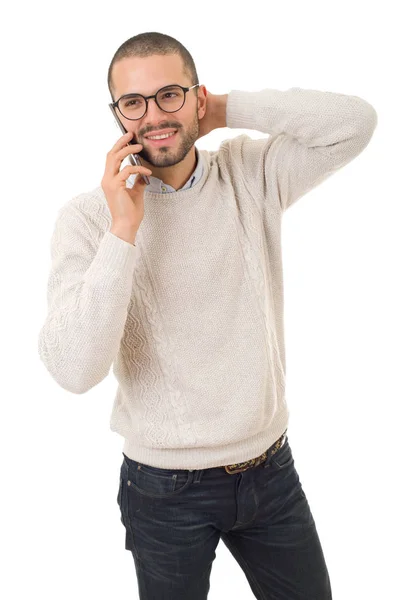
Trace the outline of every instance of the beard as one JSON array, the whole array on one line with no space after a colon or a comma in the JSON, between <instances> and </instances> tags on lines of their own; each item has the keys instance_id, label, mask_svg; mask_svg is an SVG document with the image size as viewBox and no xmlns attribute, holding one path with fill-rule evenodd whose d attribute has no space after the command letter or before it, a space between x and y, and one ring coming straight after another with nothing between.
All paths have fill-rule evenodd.
<instances>
[{"instance_id":1,"label":"beard","mask_svg":"<svg viewBox=\"0 0 400 600\"><path fill-rule=\"evenodd\" d=\"M166 124L164 128L172 128L177 129L177 137L173 145L154 147L145 147L139 152L139 156L141 157L151 165L157 167L170 167L182 161L187 155L198 138L199 134L199 120L196 112L193 120L186 130L182 128L184 127L171 124Z\"/></svg>"}]
</instances>

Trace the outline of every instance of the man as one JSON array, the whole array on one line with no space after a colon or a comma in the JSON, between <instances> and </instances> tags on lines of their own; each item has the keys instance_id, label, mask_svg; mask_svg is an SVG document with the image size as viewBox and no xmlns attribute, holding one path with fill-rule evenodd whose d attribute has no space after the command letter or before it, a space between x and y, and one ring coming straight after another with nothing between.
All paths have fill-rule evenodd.
<instances>
[{"instance_id":1,"label":"man","mask_svg":"<svg viewBox=\"0 0 400 600\"><path fill-rule=\"evenodd\" d=\"M235 91L213 96L198 81L192 57L175 38L151 31L127 40L117 51L110 65L108 83L118 118L129 133L119 139L108 154L102 185L69 201L60 212L52 239L53 261L49 282L49 313L39 336L39 354L53 378L65 389L81 395L104 380L112 366L119 384L109 426L125 438L118 499L126 535L125 546L134 557L140 598L205 600L208 593L211 568L220 537L241 566L256 598L327 600L332 598L330 581L314 519L295 467L287 435L289 413L285 397L285 352L283 332L283 286L280 234L282 214L303 195L359 155L368 144L378 121L373 106L356 96L294 88L284 91L265 88L258 92ZM245 134L225 140L217 151L197 150L195 141L217 127L257 129L271 137L254 140ZM140 156L142 166L119 167L133 150ZM173 137L150 140L165 131Z\"/></svg>"}]
</instances>

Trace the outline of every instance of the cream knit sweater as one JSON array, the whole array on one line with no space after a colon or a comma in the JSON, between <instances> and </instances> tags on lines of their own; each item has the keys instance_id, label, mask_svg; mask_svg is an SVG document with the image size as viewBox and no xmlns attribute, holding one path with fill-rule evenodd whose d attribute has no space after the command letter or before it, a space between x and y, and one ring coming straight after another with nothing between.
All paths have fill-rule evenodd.
<instances>
[{"instance_id":1,"label":"cream knit sweater","mask_svg":"<svg viewBox=\"0 0 400 600\"><path fill-rule=\"evenodd\" d=\"M51 267L48 283L48 314L39 335L38 347L41 360L58 385L74 394L83 394L101 382L108 374L112 365L118 384L110 421L111 430L124 437L124 454L144 464L171 469L200 469L240 462L258 456L288 428L289 412L285 396L284 298L281 253L281 220L284 211L311 189L354 159L368 145L377 123L377 113L369 103L359 97L323 91L293 88L285 91L266 89L255 92L232 90L227 101L227 127L257 130L271 136L255 140L244 134L224 141L216 151L199 150L202 162L201 176L192 186L166 193L145 190L145 214L133 245L110 233L111 215L101 186L70 199L59 211L51 241Z\"/></svg>"}]
</instances>

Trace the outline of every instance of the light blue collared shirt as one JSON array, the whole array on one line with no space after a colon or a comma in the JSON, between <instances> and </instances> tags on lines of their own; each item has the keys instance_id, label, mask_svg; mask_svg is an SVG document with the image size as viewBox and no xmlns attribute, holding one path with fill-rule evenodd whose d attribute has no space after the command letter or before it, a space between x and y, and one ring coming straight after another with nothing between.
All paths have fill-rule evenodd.
<instances>
[{"instance_id":1,"label":"light blue collared shirt","mask_svg":"<svg viewBox=\"0 0 400 600\"><path fill-rule=\"evenodd\" d=\"M171 186L165 183L160 179L156 177L151 175L149 176L150 184L145 186L145 191L157 193L166 193L180 191L193 187L200 179L203 173L204 168L203 159L200 153L195 146L195 150L197 161L197 165L194 171L185 184L185 185L178 190L175 189ZM128 180L133 186L135 175L131 175Z\"/></svg>"}]
</instances>

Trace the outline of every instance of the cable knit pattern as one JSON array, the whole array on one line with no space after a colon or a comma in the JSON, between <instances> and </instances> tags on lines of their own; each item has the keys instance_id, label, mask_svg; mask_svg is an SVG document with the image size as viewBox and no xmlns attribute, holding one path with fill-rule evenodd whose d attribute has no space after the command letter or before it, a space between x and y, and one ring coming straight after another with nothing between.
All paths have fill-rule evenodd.
<instances>
[{"instance_id":1,"label":"cable knit pattern","mask_svg":"<svg viewBox=\"0 0 400 600\"><path fill-rule=\"evenodd\" d=\"M124 454L144 464L173 469L199 469L241 462L258 456L288 428L289 413L285 392L284 296L281 251L281 222L283 213L301 197L355 158L368 145L377 124L377 113L369 103L359 97L321 91L292 88L285 91L266 89L256 92L230 91L227 104L227 127L259 130L270 137L253 140L247 134L224 140L217 151L198 150L198 177L179 190L160 194L151 187L145 191L145 213L133 246L111 233L111 215L101 186L72 198L59 211L51 240L51 267L48 282L48 314L38 337L38 353L51 376L63 389L81 395L101 382L112 368L118 384L109 427L124 438Z\"/></svg>"}]
</instances>

